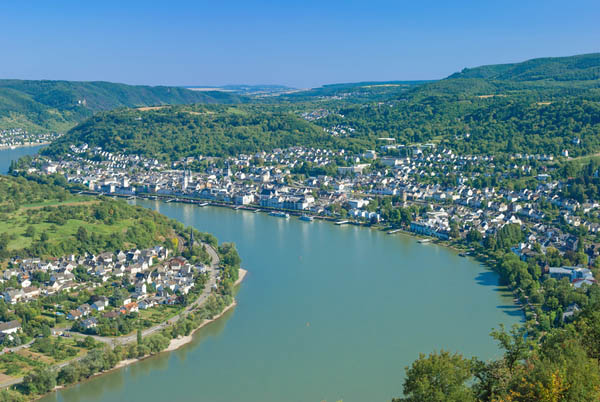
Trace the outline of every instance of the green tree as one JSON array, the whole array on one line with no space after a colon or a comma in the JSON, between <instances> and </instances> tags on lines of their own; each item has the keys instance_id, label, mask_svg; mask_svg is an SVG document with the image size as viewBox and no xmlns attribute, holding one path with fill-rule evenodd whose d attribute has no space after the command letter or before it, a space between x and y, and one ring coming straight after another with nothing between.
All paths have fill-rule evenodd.
<instances>
[{"instance_id":1,"label":"green tree","mask_svg":"<svg viewBox=\"0 0 600 402\"><path fill-rule=\"evenodd\" d=\"M506 332L503 324L500 324L499 330L494 330L491 332L491 336L498 341L505 352L504 357L508 368L512 371L516 363L525 359L529 354L532 348L532 343L526 339L526 328L516 325L512 327L509 333Z\"/></svg>"},{"instance_id":2,"label":"green tree","mask_svg":"<svg viewBox=\"0 0 600 402\"><path fill-rule=\"evenodd\" d=\"M51 368L42 368L38 367L24 377L21 386L25 393L32 395L41 394L49 392L56 386L56 374Z\"/></svg>"},{"instance_id":3,"label":"green tree","mask_svg":"<svg viewBox=\"0 0 600 402\"><path fill-rule=\"evenodd\" d=\"M35 226L29 225L26 229L25 233L23 234L27 237L33 238L35 236L36 232Z\"/></svg>"},{"instance_id":4,"label":"green tree","mask_svg":"<svg viewBox=\"0 0 600 402\"><path fill-rule=\"evenodd\" d=\"M467 385L467 381L473 377L474 361L465 358L459 354L452 354L443 350L439 353L435 352L427 356L422 355L406 369L406 377L403 390L404 398L393 399L394 402L464 402L475 401L473 392Z\"/></svg>"}]
</instances>

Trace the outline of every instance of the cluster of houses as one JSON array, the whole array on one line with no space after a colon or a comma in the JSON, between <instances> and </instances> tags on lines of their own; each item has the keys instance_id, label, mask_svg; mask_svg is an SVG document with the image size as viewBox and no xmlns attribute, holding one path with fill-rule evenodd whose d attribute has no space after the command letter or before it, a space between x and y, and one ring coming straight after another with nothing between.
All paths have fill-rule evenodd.
<instances>
[{"instance_id":1,"label":"cluster of houses","mask_svg":"<svg viewBox=\"0 0 600 402\"><path fill-rule=\"evenodd\" d=\"M13 335L17 333L21 328L21 323L17 320L11 320L13 321L0 322L0 344L4 342L7 338L12 341L13 339Z\"/></svg>"},{"instance_id":2,"label":"cluster of houses","mask_svg":"<svg viewBox=\"0 0 600 402\"><path fill-rule=\"evenodd\" d=\"M121 314L126 314L153 307L159 304L175 304L178 300L176 294L188 294L194 287L197 274L207 273L208 268L202 264L192 265L183 257L169 258L169 250L161 245L147 249L134 249L115 253L109 252L78 257L73 255L49 261L37 259L12 259L12 268L4 270L1 282L16 278L19 288L8 288L1 295L5 302L11 304L29 301L42 296L52 295L58 292L87 289L92 292L110 279L116 281L110 283L122 283L118 279L126 278L125 283L133 284L135 289L111 311L104 311L109 309L109 299L103 296L93 297L91 304L83 304L76 309L68 312L67 319L81 322L83 328L93 328L97 323L96 318L88 317L92 311L102 312L107 318L113 318ZM91 277L91 281L82 281L77 278L76 269L84 271ZM42 283L34 282L40 272L48 275L50 279Z\"/></svg>"},{"instance_id":3,"label":"cluster of houses","mask_svg":"<svg viewBox=\"0 0 600 402\"><path fill-rule=\"evenodd\" d=\"M378 149L354 154L345 151L297 147L239 155L222 159L200 156L183 158L169 165L136 155L113 154L98 147L90 149L87 145L71 146L71 152L60 160L39 159L30 170L44 173L57 172L65 176L69 182L81 184L96 192L127 195L141 194L196 198L216 202L276 209L301 211L306 214L338 217L339 206L344 207L348 217L361 221L382 221L381 212L366 207L374 197L392 196L401 201L395 205L427 205L431 207L428 213L413 218L410 229L416 233L446 239L450 237L450 222L455 222L462 236L471 230L477 230L484 236L492 235L507 223L526 225L533 236L514 251L523 259L529 258L536 243L544 248L553 247L563 253L573 249L574 236L562 231L548 220L541 202L548 202L558 209L563 221L574 227L584 227L590 234L600 233L600 225L589 218L600 209L598 202L583 203L562 197L565 183L553 179L549 173L554 156L545 155L514 155L499 168L504 178L531 176L536 182L535 187L512 190L491 187L478 188L469 184L472 178L486 175L480 171L493 171L497 162L493 156L479 155L458 155L452 150L431 144L396 145L394 138L380 138ZM330 173L310 175L307 165ZM201 170L191 171L200 162L206 162ZM325 111L315 111L309 118L317 118ZM295 173L305 173L300 181ZM597 249L589 254L595 259Z\"/></svg>"},{"instance_id":4,"label":"cluster of houses","mask_svg":"<svg viewBox=\"0 0 600 402\"><path fill-rule=\"evenodd\" d=\"M23 146L40 145L49 143L60 137L60 134L56 133L31 133L21 128L14 128L10 129L4 129L0 130L0 149L5 148L13 148Z\"/></svg>"},{"instance_id":5,"label":"cluster of houses","mask_svg":"<svg viewBox=\"0 0 600 402\"><path fill-rule=\"evenodd\" d=\"M584 285L591 285L597 282L596 281L590 269L582 267L547 267L547 273L553 278L559 280L563 278L567 278L574 286L576 289Z\"/></svg>"}]
</instances>

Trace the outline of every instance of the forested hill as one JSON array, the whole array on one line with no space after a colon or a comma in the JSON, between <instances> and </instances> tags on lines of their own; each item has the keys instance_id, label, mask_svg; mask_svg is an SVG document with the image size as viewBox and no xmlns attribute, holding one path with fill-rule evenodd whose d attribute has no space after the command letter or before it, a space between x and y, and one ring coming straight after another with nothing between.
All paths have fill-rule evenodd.
<instances>
[{"instance_id":1,"label":"forested hill","mask_svg":"<svg viewBox=\"0 0 600 402\"><path fill-rule=\"evenodd\" d=\"M594 78L600 64L600 55L583 55L566 58L546 58L505 66L486 66L465 71L435 82L397 82L346 84L326 86L316 90L269 97L268 101L239 105L188 105L149 110L124 109L100 113L74 128L46 152L57 155L65 151L70 144L86 143L91 146L100 146L110 151L122 151L169 160L201 154L212 156L232 155L297 145L332 148L343 148L355 152L379 148L378 137L392 137L402 144L433 142L465 154L514 154L519 153L561 155L565 150L573 157L600 152L600 79ZM344 135L330 135L336 127L345 129Z\"/></svg>"},{"instance_id":2,"label":"forested hill","mask_svg":"<svg viewBox=\"0 0 600 402\"><path fill-rule=\"evenodd\" d=\"M139 107L172 104L211 103L241 103L245 98L236 94L219 91L194 91L177 87L155 86L136 86L106 82L41 81L21 80L0 80L0 128L24 128L31 132L42 131L65 131L99 111L108 110L123 107Z\"/></svg>"},{"instance_id":3,"label":"forested hill","mask_svg":"<svg viewBox=\"0 0 600 402\"><path fill-rule=\"evenodd\" d=\"M44 154L51 155L60 154L68 150L69 145L85 143L91 146L99 146L110 152L126 152L169 161L177 160L182 157L202 155L216 156L233 155L240 153L252 153L279 147L283 148L298 145L336 147L335 139L325 133L323 129L311 124L292 112L280 111L273 107L253 105L234 106L218 105L186 105L155 108L150 110L126 109L98 113L90 119L74 128L47 148Z\"/></svg>"},{"instance_id":4,"label":"forested hill","mask_svg":"<svg viewBox=\"0 0 600 402\"><path fill-rule=\"evenodd\" d=\"M183 225L152 210L107 198L96 198L73 195L57 184L65 184L62 177L36 177L35 181L24 178L0 175L0 264L8 258L13 256L50 257L57 257L72 253L81 254L88 252L95 253L133 247L145 248L160 245L184 231Z\"/></svg>"},{"instance_id":5,"label":"forested hill","mask_svg":"<svg viewBox=\"0 0 600 402\"><path fill-rule=\"evenodd\" d=\"M451 79L464 78L480 78L490 80L515 81L536 81L540 80L557 81L589 81L600 80L600 53L593 53L581 55L565 57L543 58L533 59L519 63L507 64L489 65L472 68L466 68L459 72L447 77Z\"/></svg>"}]
</instances>

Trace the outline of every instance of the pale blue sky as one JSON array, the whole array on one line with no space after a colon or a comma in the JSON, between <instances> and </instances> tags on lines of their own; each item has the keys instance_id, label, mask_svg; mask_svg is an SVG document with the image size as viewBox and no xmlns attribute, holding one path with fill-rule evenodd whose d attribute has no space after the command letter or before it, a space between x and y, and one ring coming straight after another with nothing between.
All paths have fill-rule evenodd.
<instances>
[{"instance_id":1,"label":"pale blue sky","mask_svg":"<svg viewBox=\"0 0 600 402\"><path fill-rule=\"evenodd\" d=\"M309 87L329 83L365 81L430 79L442 78L465 67L519 61L535 57L572 55L600 51L600 1L511 1L435 1L431 0L401 1L283 1L170 1L155 5L150 1L57 1L4 1L0 8L0 78L88 80L103 80L133 84L172 85L279 84L297 87Z\"/></svg>"}]
</instances>

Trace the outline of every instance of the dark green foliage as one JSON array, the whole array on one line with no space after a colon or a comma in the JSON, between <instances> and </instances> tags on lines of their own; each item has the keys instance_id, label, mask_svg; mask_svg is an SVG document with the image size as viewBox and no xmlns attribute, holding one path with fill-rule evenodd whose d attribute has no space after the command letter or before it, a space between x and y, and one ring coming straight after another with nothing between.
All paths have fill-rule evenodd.
<instances>
[{"instance_id":1,"label":"dark green foliage","mask_svg":"<svg viewBox=\"0 0 600 402\"><path fill-rule=\"evenodd\" d=\"M451 354L445 350L438 353L433 353L428 356L422 355L406 370L406 378L404 382L404 392L405 398L393 399L393 402L466 402L475 400L472 391L467 385L467 380L472 379L474 361L469 360L458 354Z\"/></svg>"},{"instance_id":2,"label":"dark green foliage","mask_svg":"<svg viewBox=\"0 0 600 402\"><path fill-rule=\"evenodd\" d=\"M20 386L24 393L30 395L43 394L52 391L56 385L56 374L51 368L43 368L36 368L30 373L25 376Z\"/></svg>"},{"instance_id":3,"label":"dark green foliage","mask_svg":"<svg viewBox=\"0 0 600 402\"><path fill-rule=\"evenodd\" d=\"M449 78L479 78L499 80L526 81L546 80L559 81L575 81L600 80L600 53L594 53L567 57L541 58L534 59L519 63L509 64L490 65L473 68L465 68L459 73L452 74Z\"/></svg>"},{"instance_id":4,"label":"dark green foliage","mask_svg":"<svg viewBox=\"0 0 600 402\"><path fill-rule=\"evenodd\" d=\"M502 227L498 232L496 236L496 243L498 247L507 249L515 245L520 242L524 239L524 235L520 225L516 224L509 224Z\"/></svg>"},{"instance_id":5,"label":"dark green foliage","mask_svg":"<svg viewBox=\"0 0 600 402\"><path fill-rule=\"evenodd\" d=\"M241 260L233 243L224 243L217 248L221 259L221 263L224 269L221 290L224 295L231 295L233 285L239 276L239 271Z\"/></svg>"},{"instance_id":6,"label":"dark green foliage","mask_svg":"<svg viewBox=\"0 0 600 402\"><path fill-rule=\"evenodd\" d=\"M47 183L41 183L21 177L12 177L0 175L0 212L10 212L14 211L24 204L30 204L48 201L63 201L67 199L69 195L68 191L58 185Z\"/></svg>"},{"instance_id":7,"label":"dark green foliage","mask_svg":"<svg viewBox=\"0 0 600 402\"><path fill-rule=\"evenodd\" d=\"M64 131L91 116L97 111L114 109L121 107L138 107L171 104L214 103L238 103L244 100L242 96L220 91L193 91L178 87L166 87L134 86L105 82L42 81L0 80L0 128L24 127L31 131Z\"/></svg>"},{"instance_id":8,"label":"dark green foliage","mask_svg":"<svg viewBox=\"0 0 600 402\"><path fill-rule=\"evenodd\" d=\"M128 109L100 113L76 127L50 146L44 153L48 155L56 155L66 151L69 145L85 143L113 152L127 152L169 161L177 160L182 157L204 155L221 156L242 153L253 153L259 151L301 145L311 145L334 146L334 141L323 130L305 121L293 113L276 111L268 107L250 106L235 108L231 107L207 105L206 106L176 106L155 110L143 111Z\"/></svg>"}]
</instances>

